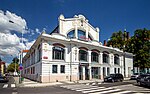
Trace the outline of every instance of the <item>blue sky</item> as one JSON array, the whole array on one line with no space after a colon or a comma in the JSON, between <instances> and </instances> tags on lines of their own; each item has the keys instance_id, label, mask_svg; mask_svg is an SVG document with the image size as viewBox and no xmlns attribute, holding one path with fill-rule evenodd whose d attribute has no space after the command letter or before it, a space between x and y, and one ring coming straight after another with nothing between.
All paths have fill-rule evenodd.
<instances>
[{"instance_id":1,"label":"blue sky","mask_svg":"<svg viewBox=\"0 0 150 94\"><path fill-rule=\"evenodd\" d=\"M1 9L4 13L7 11L11 12L25 20L26 25L25 23L23 26L27 26L26 30L31 32L29 32L24 34L24 38L26 38L28 43L32 42L33 41L38 37L39 33L43 31L44 30L48 33L50 33L58 24L58 18L60 14L62 14L66 17L72 17L75 15L81 14L85 16L89 21L89 23L95 27L99 27L100 29L100 40L102 43L104 39L105 40L109 39L112 33L116 31L122 30L122 31L126 28L127 31L130 32L130 36L133 35L135 30L141 28L145 28L150 29L150 0L0 0L0 11ZM12 30L10 30L11 35L16 34L17 37L21 38L21 34L20 32L16 32L16 29ZM6 62L10 62L11 58L9 55L8 58L3 58ZM24 22L21 21L23 24ZM26 42L25 40L24 43Z\"/></svg>"}]
</instances>

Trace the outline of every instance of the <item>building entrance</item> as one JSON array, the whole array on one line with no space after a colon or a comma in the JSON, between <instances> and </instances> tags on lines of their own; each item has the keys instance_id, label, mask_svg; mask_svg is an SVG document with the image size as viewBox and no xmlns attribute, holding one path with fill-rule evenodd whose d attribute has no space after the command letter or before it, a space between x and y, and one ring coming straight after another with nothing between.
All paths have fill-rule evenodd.
<instances>
[{"instance_id":1,"label":"building entrance","mask_svg":"<svg viewBox=\"0 0 150 94\"><path fill-rule=\"evenodd\" d=\"M99 67L92 67L91 71L92 73L92 78L100 79L99 78Z\"/></svg>"},{"instance_id":2,"label":"building entrance","mask_svg":"<svg viewBox=\"0 0 150 94\"><path fill-rule=\"evenodd\" d=\"M88 69L89 65L87 64L80 64L79 67L79 80L89 80L89 67Z\"/></svg>"}]
</instances>

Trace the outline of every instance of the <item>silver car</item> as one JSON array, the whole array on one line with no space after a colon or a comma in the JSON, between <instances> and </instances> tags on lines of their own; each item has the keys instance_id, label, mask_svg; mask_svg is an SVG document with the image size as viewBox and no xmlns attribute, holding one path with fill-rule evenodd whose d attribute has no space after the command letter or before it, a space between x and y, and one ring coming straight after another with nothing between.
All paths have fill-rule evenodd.
<instances>
[{"instance_id":1,"label":"silver car","mask_svg":"<svg viewBox=\"0 0 150 94\"><path fill-rule=\"evenodd\" d=\"M130 79L132 80L136 80L139 75L139 73L134 73L131 77Z\"/></svg>"}]
</instances>

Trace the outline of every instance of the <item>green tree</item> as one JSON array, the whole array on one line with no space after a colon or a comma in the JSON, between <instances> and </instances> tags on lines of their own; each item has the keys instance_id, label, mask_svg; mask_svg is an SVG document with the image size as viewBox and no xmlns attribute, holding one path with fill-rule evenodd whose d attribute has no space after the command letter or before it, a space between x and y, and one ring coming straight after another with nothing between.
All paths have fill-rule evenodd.
<instances>
[{"instance_id":1,"label":"green tree","mask_svg":"<svg viewBox=\"0 0 150 94\"><path fill-rule=\"evenodd\" d=\"M124 48L126 37L125 39L126 35L126 32L118 31L119 32L114 32L111 37L109 41L107 42L107 46L111 46L115 48L123 49L123 46Z\"/></svg>"},{"instance_id":2,"label":"green tree","mask_svg":"<svg viewBox=\"0 0 150 94\"><path fill-rule=\"evenodd\" d=\"M126 45L127 45L127 49L126 47L127 51L128 51L134 54L135 55L134 60L134 66L139 67L142 69L148 67L150 67L150 30L148 30L144 28L145 29L137 29L134 34L134 37L133 35L129 41L128 41Z\"/></svg>"},{"instance_id":3,"label":"green tree","mask_svg":"<svg viewBox=\"0 0 150 94\"><path fill-rule=\"evenodd\" d=\"M123 47L126 52L130 52L134 54L135 55L134 58L134 66L139 67L142 69L148 67L150 68L150 30L148 30L144 28L145 29L137 29L134 33L134 35L130 38L128 40L128 35L127 37L128 33L127 35L128 32L124 32L118 31L120 32L114 32L111 37L107 44L107 46L110 46L115 47L121 49L123 49Z\"/></svg>"},{"instance_id":4,"label":"green tree","mask_svg":"<svg viewBox=\"0 0 150 94\"><path fill-rule=\"evenodd\" d=\"M16 65L16 70L18 73L19 69L18 71L19 63L18 65L19 59L17 58L13 58L12 63L8 65L7 70L7 72L14 72L15 70L15 65ZM15 63L16 63L16 64L15 64Z\"/></svg>"}]
</instances>

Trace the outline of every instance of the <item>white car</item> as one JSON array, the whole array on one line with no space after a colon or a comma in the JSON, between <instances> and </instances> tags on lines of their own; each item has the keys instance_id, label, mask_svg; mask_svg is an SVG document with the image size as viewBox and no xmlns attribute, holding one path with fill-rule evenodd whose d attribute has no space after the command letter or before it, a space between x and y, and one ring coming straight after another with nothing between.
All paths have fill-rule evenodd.
<instances>
[{"instance_id":1,"label":"white car","mask_svg":"<svg viewBox=\"0 0 150 94\"><path fill-rule=\"evenodd\" d=\"M131 77L130 79L132 80L136 80L139 75L139 73L134 73Z\"/></svg>"}]
</instances>

